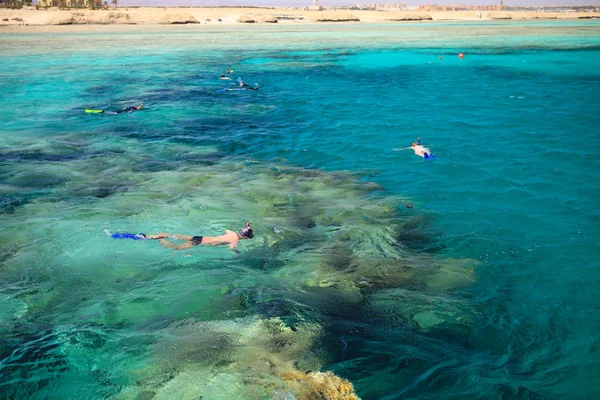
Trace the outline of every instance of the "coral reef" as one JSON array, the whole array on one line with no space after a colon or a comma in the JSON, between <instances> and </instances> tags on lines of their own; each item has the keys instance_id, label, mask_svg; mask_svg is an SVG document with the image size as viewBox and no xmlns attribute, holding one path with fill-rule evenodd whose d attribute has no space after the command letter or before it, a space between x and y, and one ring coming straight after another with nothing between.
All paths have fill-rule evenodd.
<instances>
[{"instance_id":1,"label":"coral reef","mask_svg":"<svg viewBox=\"0 0 600 400\"><path fill-rule=\"evenodd\" d=\"M449 259L420 249L419 242L430 238L418 227L426 225L416 209L403 206L408 200L385 195L377 184L358 182L351 173L336 173L261 163L253 160L223 159L214 148L192 148L176 144L159 146L127 139L109 145L89 144L67 137L52 141L25 145L4 156L21 165L9 174L1 167L8 212L1 214L2 277L12 298L1 300L11 307L7 332L18 332L21 320L32 319L69 338L58 351L71 374L84 373L96 383L99 395L120 398L240 398L357 399L350 382L329 372L320 372L333 356L322 343L337 339L352 325L363 326L392 314L405 326L423 333L453 332L461 336L474 319L470 305L454 301L446 293L474 282L473 261ZM168 231L172 232L214 234L239 226L251 219L257 238L242 244L242 255L236 256L225 248L203 248L175 254L153 242L114 241L102 233L104 229L143 232ZM110 377L111 356L124 348L134 360L125 375ZM58 368L54 377L75 392L65 371ZM32 240L26 233L34 230L41 238Z\"/></svg>"}]
</instances>

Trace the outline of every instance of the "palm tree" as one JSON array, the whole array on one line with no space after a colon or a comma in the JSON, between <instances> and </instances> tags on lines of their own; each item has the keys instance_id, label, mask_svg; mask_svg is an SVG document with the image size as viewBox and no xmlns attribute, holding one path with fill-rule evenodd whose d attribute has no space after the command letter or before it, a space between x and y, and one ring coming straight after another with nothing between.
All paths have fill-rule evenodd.
<instances>
[{"instance_id":1,"label":"palm tree","mask_svg":"<svg viewBox=\"0 0 600 400\"><path fill-rule=\"evenodd\" d=\"M112 0L111 3L112 4L116 5L115 6L115 10L116 9L118 4L118 0Z\"/></svg>"}]
</instances>

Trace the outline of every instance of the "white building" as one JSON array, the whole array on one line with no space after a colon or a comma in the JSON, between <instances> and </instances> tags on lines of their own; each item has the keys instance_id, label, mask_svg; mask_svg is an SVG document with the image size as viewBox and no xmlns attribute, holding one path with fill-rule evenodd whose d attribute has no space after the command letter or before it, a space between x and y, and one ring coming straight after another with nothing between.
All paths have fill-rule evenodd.
<instances>
[{"instance_id":1,"label":"white building","mask_svg":"<svg viewBox=\"0 0 600 400\"><path fill-rule=\"evenodd\" d=\"M307 8L307 10L312 11L323 11L324 9L324 7L320 6L318 3L319 0L314 0L314 5Z\"/></svg>"}]
</instances>

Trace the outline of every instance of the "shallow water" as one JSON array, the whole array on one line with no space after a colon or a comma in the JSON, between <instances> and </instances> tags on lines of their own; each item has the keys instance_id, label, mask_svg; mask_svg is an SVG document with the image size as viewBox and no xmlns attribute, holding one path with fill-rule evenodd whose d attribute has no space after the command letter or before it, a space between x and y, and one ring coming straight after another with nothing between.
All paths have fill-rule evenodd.
<instances>
[{"instance_id":1,"label":"shallow water","mask_svg":"<svg viewBox=\"0 0 600 400\"><path fill-rule=\"evenodd\" d=\"M600 23L594 22L511 23L507 22L300 27L162 28L124 27L111 33L1 34L0 43L1 120L0 139L0 393L11 398L274 398L304 394L288 377L290 371L330 371L351 381L362 399L549 398L592 398L600 395L598 342L599 196ZM152 242L112 241L102 231L167 232L214 235L240 226L251 219L258 237L241 245L240 256L220 247L175 252ZM230 66L249 83L260 82L260 91L217 93L229 84L215 78ZM145 111L127 114L83 114L83 108L117 109L145 101ZM438 158L424 161L406 147L419 136Z\"/></svg>"}]
</instances>

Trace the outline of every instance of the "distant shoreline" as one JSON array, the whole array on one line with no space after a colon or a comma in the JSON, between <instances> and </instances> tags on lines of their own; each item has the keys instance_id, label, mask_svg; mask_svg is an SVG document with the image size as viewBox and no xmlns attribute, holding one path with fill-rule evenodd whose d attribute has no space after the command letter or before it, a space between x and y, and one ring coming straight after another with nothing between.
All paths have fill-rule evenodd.
<instances>
[{"instance_id":1,"label":"distant shoreline","mask_svg":"<svg viewBox=\"0 0 600 400\"><path fill-rule=\"evenodd\" d=\"M291 8L245 7L122 7L117 9L97 10L81 9L61 10L54 8L36 10L30 7L18 10L0 9L0 31L6 31L6 27L56 26L85 25L177 25L190 24L213 25L260 25L271 24L294 25L333 23L387 23L437 21L492 21L577 20L600 19L600 13L596 12L561 13L518 11L438 11L431 12L346 10L342 11L311 11Z\"/></svg>"}]
</instances>

